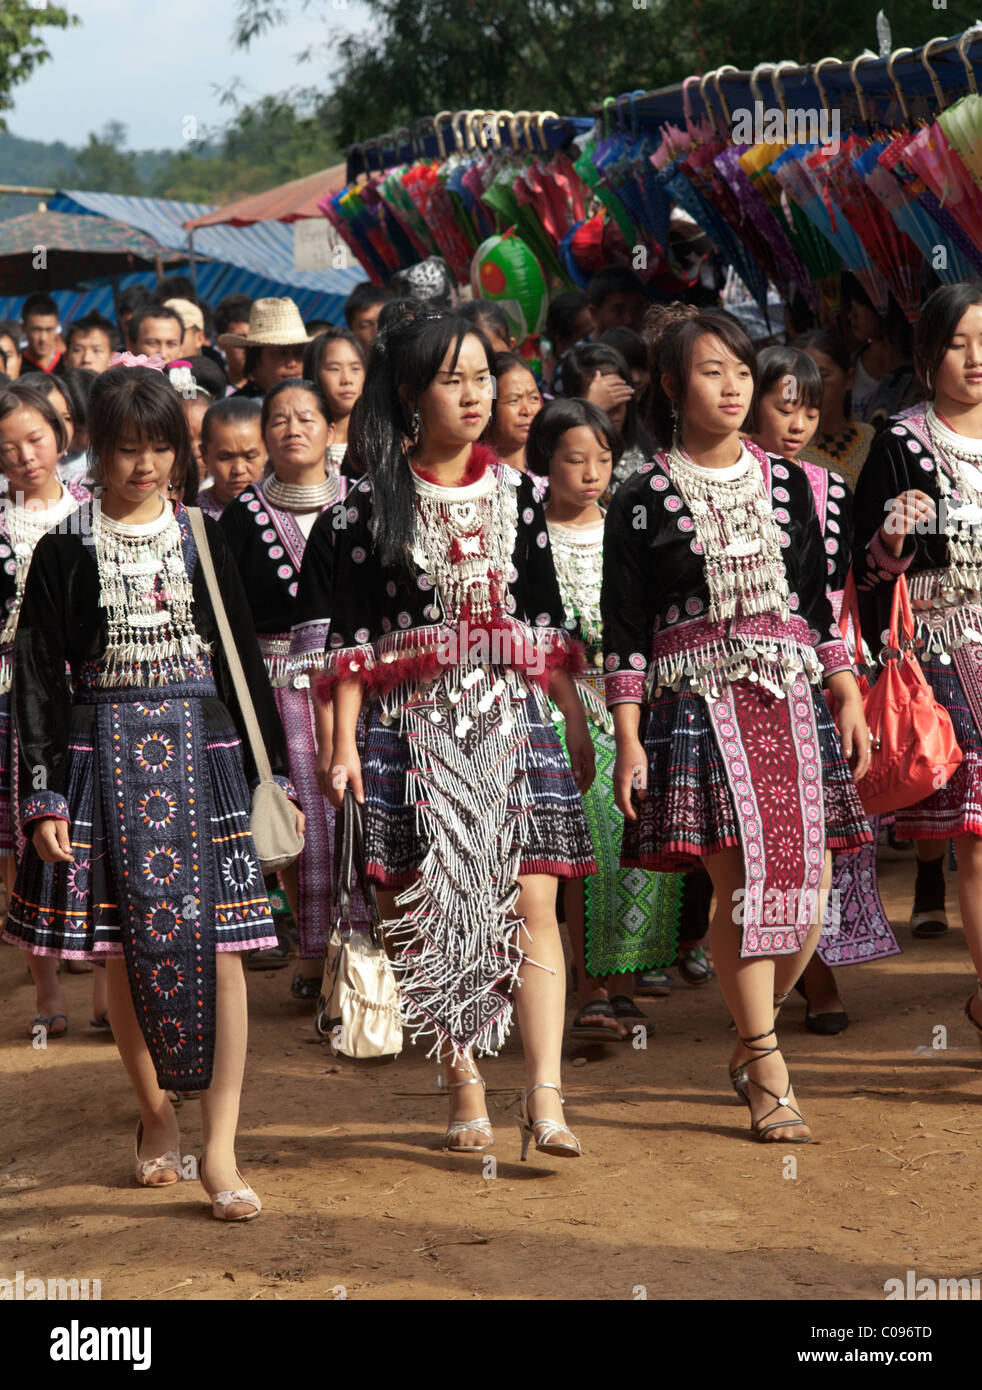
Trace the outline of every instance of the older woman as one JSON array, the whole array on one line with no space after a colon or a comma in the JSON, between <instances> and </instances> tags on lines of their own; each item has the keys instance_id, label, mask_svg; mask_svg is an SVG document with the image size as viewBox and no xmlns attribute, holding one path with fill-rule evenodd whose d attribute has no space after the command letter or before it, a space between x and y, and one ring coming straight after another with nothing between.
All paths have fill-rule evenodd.
<instances>
[{"instance_id":1,"label":"older woman","mask_svg":"<svg viewBox=\"0 0 982 1390\"><path fill-rule=\"evenodd\" d=\"M297 620L297 599L303 554L315 520L339 498L342 480L326 468L325 459L334 434L325 399L313 383L294 378L281 382L265 396L261 416L262 436L273 470L262 482L247 487L225 507L220 521L242 577L263 654L287 736L292 776L308 816L305 849L294 867L282 875L283 886L299 928L301 964L291 986L297 999L317 999L329 921L330 885L325 865L329 863L333 832L333 813L319 790L316 777L318 713L312 700L307 672L290 664L291 630ZM330 731L321 729L322 737L330 747Z\"/></svg>"}]
</instances>

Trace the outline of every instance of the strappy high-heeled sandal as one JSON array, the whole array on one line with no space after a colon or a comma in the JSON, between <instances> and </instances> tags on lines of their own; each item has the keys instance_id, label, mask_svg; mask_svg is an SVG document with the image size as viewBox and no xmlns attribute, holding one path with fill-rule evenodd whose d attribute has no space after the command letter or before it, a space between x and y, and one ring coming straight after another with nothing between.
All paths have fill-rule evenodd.
<instances>
[{"instance_id":1,"label":"strappy high-heeled sandal","mask_svg":"<svg viewBox=\"0 0 982 1390\"><path fill-rule=\"evenodd\" d=\"M747 1072L748 1060L729 1073L732 1086L737 1095L749 1106L750 1102L746 1090L749 1079ZM778 1011L797 986L793 986L781 994L774 994L773 999L774 1007ZM768 1036L765 1034L757 1036Z\"/></svg>"},{"instance_id":2,"label":"strappy high-heeled sandal","mask_svg":"<svg viewBox=\"0 0 982 1390\"><path fill-rule=\"evenodd\" d=\"M449 1122L445 1133L442 1151L453 1154L464 1154L468 1155L484 1153L494 1146L494 1137L490 1119L487 1115L473 1119L453 1121ZM482 1145L451 1145L450 1140L456 1135L472 1129L485 1136L489 1142ZM471 1084L481 1084L486 1089L486 1081L479 1076L460 1081L447 1083L441 1073L438 1079L438 1088L450 1091Z\"/></svg>"},{"instance_id":3,"label":"strappy high-heeled sandal","mask_svg":"<svg viewBox=\"0 0 982 1390\"><path fill-rule=\"evenodd\" d=\"M789 1073L783 1094L779 1095L747 1075L739 1092L750 1106L750 1097L744 1093L751 1084L775 1099L776 1105L755 1121L751 1118L751 1132L759 1142L806 1143L811 1141L811 1135L794 1138L785 1138L778 1141L769 1141L764 1137L773 1130L784 1128L807 1127L807 1123L789 1100L791 1081ZM773 1028L764 1033L747 1038L739 1037L743 1045L759 1055L748 1060L742 1070L746 1073L749 1067L780 1050L778 1045L771 1047L754 1047L764 1037L777 1034ZM791 1121L777 1121L760 1128L764 1121L782 1107L790 1110L799 1118Z\"/></svg>"},{"instance_id":4,"label":"strappy high-heeled sandal","mask_svg":"<svg viewBox=\"0 0 982 1390\"><path fill-rule=\"evenodd\" d=\"M980 1043L980 1047L982 1047L982 1026L971 1013L971 1007L973 1000L977 999L982 1003L982 982L977 987L974 994L969 998L964 1007L964 1014L967 1020L979 1035Z\"/></svg>"},{"instance_id":5,"label":"strappy high-heeled sandal","mask_svg":"<svg viewBox=\"0 0 982 1390\"><path fill-rule=\"evenodd\" d=\"M180 1149L168 1151L161 1155L147 1160L140 1160L139 1151L143 1136L143 1124L142 1119L137 1124L134 1155L136 1180L140 1185L148 1187L160 1187L172 1185L181 1180L182 1167ZM151 1182L156 1173L172 1170L176 1176L163 1182Z\"/></svg>"},{"instance_id":6,"label":"strappy high-heeled sandal","mask_svg":"<svg viewBox=\"0 0 982 1390\"><path fill-rule=\"evenodd\" d=\"M555 1157L578 1157L582 1155L582 1149L578 1140L566 1126L552 1120L545 1118L532 1122L529 1115L528 1104L529 1098L534 1091L541 1088L550 1088L558 1093L561 1105L566 1102L558 1085L551 1083L538 1083L525 1092L523 1103L522 1124L522 1143L521 1160L526 1161L529 1144L534 1138L536 1149ZM556 1135L565 1134L572 1140L572 1144L556 1143ZM540 1126L546 1126L541 1135L536 1132Z\"/></svg>"}]
</instances>

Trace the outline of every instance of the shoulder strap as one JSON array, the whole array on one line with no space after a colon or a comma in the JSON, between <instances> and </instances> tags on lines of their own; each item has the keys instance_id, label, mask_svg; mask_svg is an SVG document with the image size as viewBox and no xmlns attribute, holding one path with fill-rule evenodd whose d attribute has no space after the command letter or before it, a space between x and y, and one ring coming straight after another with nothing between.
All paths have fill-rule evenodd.
<instances>
[{"instance_id":1,"label":"shoulder strap","mask_svg":"<svg viewBox=\"0 0 982 1390\"><path fill-rule=\"evenodd\" d=\"M262 783L272 781L272 772L251 696L228 619L219 587L201 510L195 506L186 509L220 633L225 655L248 736L257 772Z\"/></svg>"}]
</instances>

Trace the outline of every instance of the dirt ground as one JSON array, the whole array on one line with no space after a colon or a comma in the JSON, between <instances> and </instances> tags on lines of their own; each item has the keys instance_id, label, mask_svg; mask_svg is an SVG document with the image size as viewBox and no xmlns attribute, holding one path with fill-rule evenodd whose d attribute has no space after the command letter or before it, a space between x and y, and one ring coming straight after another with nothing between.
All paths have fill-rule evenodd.
<instances>
[{"instance_id":1,"label":"dirt ground","mask_svg":"<svg viewBox=\"0 0 982 1390\"><path fill-rule=\"evenodd\" d=\"M882 1299L884 1282L907 1272L946 1278L977 1276L982 1070L978 1041L960 1015L973 981L949 878L949 933L935 942L914 942L906 926L914 874L910 858L880 863L884 900L904 947L902 956L841 972L840 987L852 1022L845 1035L825 1039L805 1032L797 995L784 1007L783 1048L816 1143L766 1146L749 1141L748 1112L728 1087L725 1066L734 1037L717 988L676 985L670 998L644 1001L658 1028L645 1051L622 1045L578 1049L566 1061L567 1115L585 1150L580 1160L556 1160L533 1152L520 1164L517 1104L523 1074L518 1038L484 1067L497 1139L494 1168L438 1151L447 1105L435 1092L435 1067L412 1048L394 1063L360 1064L334 1057L314 1036L309 1007L289 998L290 971L250 975L251 1038L239 1142L240 1164L265 1202L261 1219L236 1227L215 1222L195 1180L158 1190L140 1189L132 1177L134 1102L112 1041L88 1028L91 976L69 976L70 1033L38 1052L25 1036L34 994L19 951L0 949L0 1074L3 1094L0 1179L0 1277L100 1278L103 1299L723 1299ZM183 1147L193 1155L200 1144L200 1106L192 1100L182 1106ZM947 1029L947 1051L931 1047L938 1026Z\"/></svg>"}]
</instances>

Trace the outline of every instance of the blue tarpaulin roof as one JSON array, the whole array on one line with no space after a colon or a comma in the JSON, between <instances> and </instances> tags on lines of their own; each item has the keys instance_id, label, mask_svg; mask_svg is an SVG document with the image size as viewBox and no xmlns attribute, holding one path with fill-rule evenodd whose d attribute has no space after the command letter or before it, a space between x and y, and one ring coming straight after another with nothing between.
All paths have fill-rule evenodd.
<instances>
[{"instance_id":1,"label":"blue tarpaulin roof","mask_svg":"<svg viewBox=\"0 0 982 1390\"><path fill-rule=\"evenodd\" d=\"M298 271L293 268L293 227L282 223L259 223L246 227L213 226L197 230L194 235L194 248L197 264L198 294L213 306L228 293L294 298L303 317L343 323L343 300L366 275L360 267L321 271ZM188 233L181 223L212 210L212 205L65 189L49 201L50 210L110 217L142 230L164 247L188 251ZM63 323L95 309L113 318L113 290L107 286L83 292L58 292L53 295ZM0 318L19 319L23 296L0 298ZM138 283L155 284L153 273L127 275L118 282L122 288ZM167 267L168 274L180 267Z\"/></svg>"}]
</instances>

